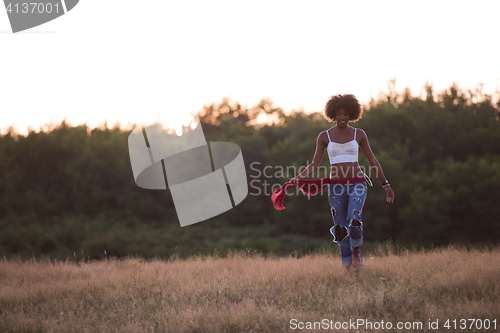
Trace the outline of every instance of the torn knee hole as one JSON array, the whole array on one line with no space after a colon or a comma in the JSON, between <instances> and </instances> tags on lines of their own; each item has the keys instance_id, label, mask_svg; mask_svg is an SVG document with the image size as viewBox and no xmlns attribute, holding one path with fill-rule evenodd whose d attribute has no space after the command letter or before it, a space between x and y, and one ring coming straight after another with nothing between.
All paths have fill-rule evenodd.
<instances>
[{"instance_id":1,"label":"torn knee hole","mask_svg":"<svg viewBox=\"0 0 500 333\"><path fill-rule=\"evenodd\" d=\"M358 202L359 202L363 201L359 198L354 198L352 199Z\"/></svg>"},{"instance_id":2,"label":"torn knee hole","mask_svg":"<svg viewBox=\"0 0 500 333\"><path fill-rule=\"evenodd\" d=\"M337 225L336 228L336 234L340 240L340 241L344 240L344 239L347 235L347 229L344 227Z\"/></svg>"},{"instance_id":3,"label":"torn knee hole","mask_svg":"<svg viewBox=\"0 0 500 333\"><path fill-rule=\"evenodd\" d=\"M336 209L332 208L331 209L332 216L335 216L336 214L335 210Z\"/></svg>"},{"instance_id":4,"label":"torn knee hole","mask_svg":"<svg viewBox=\"0 0 500 333\"><path fill-rule=\"evenodd\" d=\"M357 220L353 220L351 223L352 226L359 226L362 224Z\"/></svg>"},{"instance_id":5,"label":"torn knee hole","mask_svg":"<svg viewBox=\"0 0 500 333\"><path fill-rule=\"evenodd\" d=\"M353 210L353 214L359 214L359 211L357 210Z\"/></svg>"}]
</instances>

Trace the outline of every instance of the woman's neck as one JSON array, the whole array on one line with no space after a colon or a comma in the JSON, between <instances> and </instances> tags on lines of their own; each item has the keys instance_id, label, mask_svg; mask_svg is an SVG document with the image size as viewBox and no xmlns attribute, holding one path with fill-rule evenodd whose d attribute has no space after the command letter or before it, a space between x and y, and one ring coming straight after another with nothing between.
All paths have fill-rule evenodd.
<instances>
[{"instance_id":1,"label":"woman's neck","mask_svg":"<svg viewBox=\"0 0 500 333\"><path fill-rule=\"evenodd\" d=\"M336 129L338 129L336 130L341 132L346 130L350 127L347 125L343 126L339 126L337 123L335 126Z\"/></svg>"}]
</instances>

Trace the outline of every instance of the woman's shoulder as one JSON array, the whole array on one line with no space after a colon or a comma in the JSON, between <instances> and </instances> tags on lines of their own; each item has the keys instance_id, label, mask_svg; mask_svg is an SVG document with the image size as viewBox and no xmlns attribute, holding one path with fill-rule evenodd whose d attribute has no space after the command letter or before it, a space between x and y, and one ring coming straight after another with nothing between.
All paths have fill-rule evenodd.
<instances>
[{"instance_id":1,"label":"woman's shoulder","mask_svg":"<svg viewBox=\"0 0 500 333\"><path fill-rule=\"evenodd\" d=\"M364 130L360 128L354 128L356 132L356 139L359 143L360 142L367 138L367 136Z\"/></svg>"},{"instance_id":2,"label":"woman's shoulder","mask_svg":"<svg viewBox=\"0 0 500 333\"><path fill-rule=\"evenodd\" d=\"M327 132L329 129L323 131L318 134L317 141L325 144L326 145L330 142L329 135Z\"/></svg>"},{"instance_id":3,"label":"woman's shoulder","mask_svg":"<svg viewBox=\"0 0 500 333\"><path fill-rule=\"evenodd\" d=\"M358 135L361 134L365 136L366 136L366 134L364 130L360 128L354 128L356 132Z\"/></svg>"},{"instance_id":4,"label":"woman's shoulder","mask_svg":"<svg viewBox=\"0 0 500 333\"><path fill-rule=\"evenodd\" d=\"M321 131L318 135L318 138L323 138L323 137L327 138L328 134L327 133L328 130L323 130L325 131Z\"/></svg>"}]
</instances>

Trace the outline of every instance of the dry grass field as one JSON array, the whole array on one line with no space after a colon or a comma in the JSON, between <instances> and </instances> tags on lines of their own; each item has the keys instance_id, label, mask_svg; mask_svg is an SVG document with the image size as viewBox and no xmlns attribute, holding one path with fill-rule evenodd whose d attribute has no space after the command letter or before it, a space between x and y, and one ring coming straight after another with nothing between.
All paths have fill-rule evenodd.
<instances>
[{"instance_id":1,"label":"dry grass field","mask_svg":"<svg viewBox=\"0 0 500 333\"><path fill-rule=\"evenodd\" d=\"M266 258L257 255L233 254L224 257L212 256L164 261L158 260L146 261L138 259L112 259L86 263L37 261L23 262L12 260L0 260L0 332L265 332L332 331L344 325L343 331L406 332L460 332L461 319L468 319L465 332L500 332L500 249L471 250L447 248L430 251L402 251L398 254L381 250L375 253L364 255L365 268L357 273L349 273L341 265L340 258L330 254L315 254L302 257ZM349 321L361 324L353 328ZM443 327L449 318L449 328ZM429 327L429 321L437 326Z\"/></svg>"}]
</instances>

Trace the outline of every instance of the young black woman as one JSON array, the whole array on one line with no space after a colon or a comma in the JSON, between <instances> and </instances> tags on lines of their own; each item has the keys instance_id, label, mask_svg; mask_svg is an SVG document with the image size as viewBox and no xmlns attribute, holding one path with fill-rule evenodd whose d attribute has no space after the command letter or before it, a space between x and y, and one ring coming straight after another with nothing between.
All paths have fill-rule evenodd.
<instances>
[{"instance_id":1,"label":"young black woman","mask_svg":"<svg viewBox=\"0 0 500 333\"><path fill-rule=\"evenodd\" d=\"M333 127L320 133L317 138L316 148L312 163L302 172L289 181L294 184L312 174L319 166L326 148L330 161L330 180L365 177L358 163L358 151L360 147L381 183L386 193L386 202L393 203L395 196L386 178L378 161L371 150L366 133L361 129L349 126L349 122L354 122L360 119L362 114L361 105L355 96L350 94L338 95L330 97L325 107L325 118L336 123ZM360 248L363 242L363 224L361 215L367 192L367 187L365 179L353 182L330 184L328 197L334 222L334 226L330 230L334 238L334 242L339 245L343 265L347 268L357 271L362 268L363 263Z\"/></svg>"}]
</instances>

